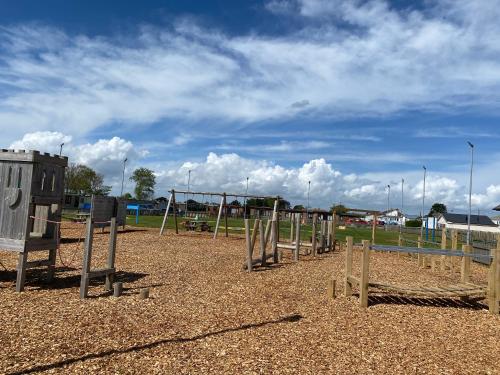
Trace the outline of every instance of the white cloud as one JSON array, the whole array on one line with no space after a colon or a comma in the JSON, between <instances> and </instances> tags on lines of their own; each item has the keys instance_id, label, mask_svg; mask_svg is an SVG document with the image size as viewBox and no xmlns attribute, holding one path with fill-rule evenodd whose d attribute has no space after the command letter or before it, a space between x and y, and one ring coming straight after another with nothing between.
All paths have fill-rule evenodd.
<instances>
[{"instance_id":1,"label":"white cloud","mask_svg":"<svg viewBox=\"0 0 500 375\"><path fill-rule=\"evenodd\" d=\"M314 159L298 167L285 167L262 159L256 160L243 158L237 154L221 154L209 153L206 160L198 162L186 162L163 169L157 168L158 182L157 194L164 195L171 188L186 190L188 170L192 170L190 183L192 191L204 191L244 193L246 185L246 177L249 177L249 193L266 195L281 195L294 204L306 204L307 198L308 182L311 181L310 202L312 207L328 208L334 202L357 208L374 209L386 209L387 203L387 181L391 181L391 207L399 207L401 200L401 181L386 175L379 179L375 174L358 175L354 174L344 175L323 159ZM429 173L426 180L426 212L435 201L445 203L451 210L458 212L466 210L468 205L467 187L453 178ZM417 214L421 210L423 183L420 174L408 173L404 185L405 194L404 205L407 211ZM473 209L489 210L500 201L500 185L488 187L484 193L478 193L473 196Z\"/></svg>"},{"instance_id":2,"label":"white cloud","mask_svg":"<svg viewBox=\"0 0 500 375\"><path fill-rule=\"evenodd\" d=\"M58 132L44 132L26 133L21 140L14 141L9 147L14 149L37 150L41 152L59 153L60 144L64 142L63 155L69 156L69 163L84 164L103 174L106 178L107 183L115 183L117 178L121 176L123 165L123 159L128 158L128 164L133 166L139 159L146 155L147 151L136 149L132 142L116 137L109 139L100 139L94 143L76 144L72 141L72 137Z\"/></svg>"},{"instance_id":3,"label":"white cloud","mask_svg":"<svg viewBox=\"0 0 500 375\"><path fill-rule=\"evenodd\" d=\"M217 119L224 123L248 123L301 116L307 118L370 115L383 115L407 109L449 111L471 106L479 106L497 111L500 94L500 1L441 1L424 12L414 9L396 9L383 0L357 1L296 0L298 1L271 1L266 8L314 20L295 33L282 36L230 36L186 22L177 22L170 28L143 27L136 37L116 39L102 37L70 36L60 30L37 26L16 26L0 28L0 85L2 94L0 102L0 125L8 140L19 138L23 133L39 130L59 131L63 128L74 136L84 135L105 124L114 123L118 126L138 126L166 119L180 119L203 123L208 119ZM352 28L342 30L336 26L338 22L349 23Z\"/></svg>"},{"instance_id":4,"label":"white cloud","mask_svg":"<svg viewBox=\"0 0 500 375\"><path fill-rule=\"evenodd\" d=\"M28 133L23 136L21 140L14 141L9 147L9 148L17 150L36 150L46 153L59 154L61 143L65 145L72 141L72 137L59 132L41 131L37 131L39 132Z\"/></svg>"}]
</instances>

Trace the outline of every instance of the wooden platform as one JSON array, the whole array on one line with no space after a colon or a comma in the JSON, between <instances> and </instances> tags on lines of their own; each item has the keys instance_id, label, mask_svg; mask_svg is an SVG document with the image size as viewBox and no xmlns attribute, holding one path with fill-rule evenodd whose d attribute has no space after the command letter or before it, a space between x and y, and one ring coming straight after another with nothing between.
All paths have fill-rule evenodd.
<instances>
[{"instance_id":1,"label":"wooden platform","mask_svg":"<svg viewBox=\"0 0 500 375\"><path fill-rule=\"evenodd\" d=\"M486 297L487 293L487 286L480 286L472 284L458 284L432 287L416 286L415 285L409 286L404 285L375 282L370 282L368 287L381 291L400 295L415 296L438 297L446 298L461 297Z\"/></svg>"}]
</instances>

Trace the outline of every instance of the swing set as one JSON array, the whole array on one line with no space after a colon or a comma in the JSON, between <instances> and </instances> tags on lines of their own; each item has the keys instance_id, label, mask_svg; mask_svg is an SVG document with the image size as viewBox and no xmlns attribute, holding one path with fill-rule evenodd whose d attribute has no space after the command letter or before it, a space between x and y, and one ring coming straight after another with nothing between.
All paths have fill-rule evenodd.
<instances>
[{"instance_id":1,"label":"swing set","mask_svg":"<svg viewBox=\"0 0 500 375\"><path fill-rule=\"evenodd\" d=\"M181 194L184 194L184 203L185 207L184 214L186 229L196 230L198 227L202 230L211 230L209 222L199 217L204 215L208 218L212 213L217 213L213 238L217 238L222 217L224 214L224 227L225 235L227 238L229 229L243 231L244 228L228 227L228 214L230 209L244 210L244 215L246 218L246 211L248 207L246 203L247 199L275 199L279 201L280 196L263 196L243 194L212 192L197 192L181 190L177 190L171 189L168 201L160 232L160 236L165 232L169 213L172 206L172 213L174 221L175 233L179 234L179 229L178 218L180 205L175 198ZM201 205L205 207L205 212L199 210L191 211L188 203L190 195L193 199L196 196L202 196L202 201ZM235 206L228 204L228 197L236 199L243 198L245 202L244 206ZM220 198L219 203L214 203L214 197ZM204 202L206 196L210 197L210 202ZM217 211L214 207L218 207Z\"/></svg>"}]
</instances>

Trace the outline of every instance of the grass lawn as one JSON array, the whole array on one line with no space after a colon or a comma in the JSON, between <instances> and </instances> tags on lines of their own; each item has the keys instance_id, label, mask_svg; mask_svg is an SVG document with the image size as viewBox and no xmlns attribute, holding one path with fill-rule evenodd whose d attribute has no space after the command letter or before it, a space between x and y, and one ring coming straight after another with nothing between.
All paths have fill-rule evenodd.
<instances>
[{"instance_id":1,"label":"grass lawn","mask_svg":"<svg viewBox=\"0 0 500 375\"><path fill-rule=\"evenodd\" d=\"M371 240L372 227L359 228L347 227L343 229L336 228L336 239L344 241L347 236L353 236L355 244L365 240ZM160 228L163 220L163 216L139 216L139 224L135 224L135 216L127 216L127 225L152 228ZM386 231L380 227L376 230L376 244L397 245L399 233L396 231ZM228 218L228 232L231 234L238 234L244 237L244 221L240 218ZM280 238L285 240L290 238L290 221L280 221ZM310 241L312 230L311 225L301 225L301 238L306 241ZM175 229L173 217L168 216L167 229ZM406 233L404 237L411 240L417 241L417 234L412 234ZM180 224L188 218L178 217L179 231L184 231L184 227ZM213 229L215 228L216 218L214 217L207 220ZM221 219L220 233L224 232L224 220ZM407 246L416 246L416 244L409 243ZM251 224L253 227L253 218Z\"/></svg>"}]
</instances>

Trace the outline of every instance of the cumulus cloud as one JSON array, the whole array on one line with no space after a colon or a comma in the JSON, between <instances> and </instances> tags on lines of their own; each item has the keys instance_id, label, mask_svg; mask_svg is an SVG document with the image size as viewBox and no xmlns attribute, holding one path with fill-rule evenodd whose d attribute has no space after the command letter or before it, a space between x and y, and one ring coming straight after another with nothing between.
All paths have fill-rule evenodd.
<instances>
[{"instance_id":1,"label":"cumulus cloud","mask_svg":"<svg viewBox=\"0 0 500 375\"><path fill-rule=\"evenodd\" d=\"M116 137L109 139L101 139L93 143L76 144L72 141L72 137L59 132L53 132L44 131L40 132L28 133L19 140L13 142L9 147L13 149L37 150L41 152L59 153L61 143L64 143L63 154L69 157L70 163L82 164L86 165L103 174L110 183L113 183L116 178L121 176L124 158L128 158L131 165L146 154L147 150L139 150L134 146L132 142Z\"/></svg>"},{"instance_id":2,"label":"cumulus cloud","mask_svg":"<svg viewBox=\"0 0 500 375\"><path fill-rule=\"evenodd\" d=\"M166 28L144 27L134 36L117 40L105 37L71 36L54 28L35 26L11 26L0 29L0 125L10 139L41 129L56 131L63 127L74 136L85 134L105 124L147 124L164 119L183 119L201 123L208 119L217 119L228 124L238 122L243 124L302 116L328 117L368 115L377 116L407 109L448 111L477 106L497 110L500 97L500 10L499 1L439 1L425 11L410 8L396 9L387 1L274 0L268 3L267 9L279 13L281 17L295 16L314 20L298 30L283 36L251 35L231 36L187 22L177 22ZM339 28L339 24L350 24L350 28Z\"/></svg>"},{"instance_id":3,"label":"cumulus cloud","mask_svg":"<svg viewBox=\"0 0 500 375\"><path fill-rule=\"evenodd\" d=\"M186 189L188 172L192 170L190 184L192 190L239 193L245 192L247 176L249 180L249 193L266 195L281 195L294 204L305 204L307 199L308 184L311 180L310 199L312 207L328 208L333 203L341 203L353 207L371 209L385 209L387 205L387 184L378 180L372 175L344 174L324 159L315 159L296 167L286 167L262 159L256 160L244 158L237 154L221 154L209 153L205 161L195 162L186 162L163 169L157 169L158 181L158 194L163 195L171 188ZM455 179L430 173L426 180L426 211L435 202L443 202L454 212L464 211L468 206L467 188ZM420 213L424 181L415 175L410 175L404 184L405 192L404 203L406 210L412 213ZM473 207L488 210L500 202L500 185L488 187L483 193L473 194ZM399 208L401 200L401 181L391 183L391 206Z\"/></svg>"}]
</instances>

